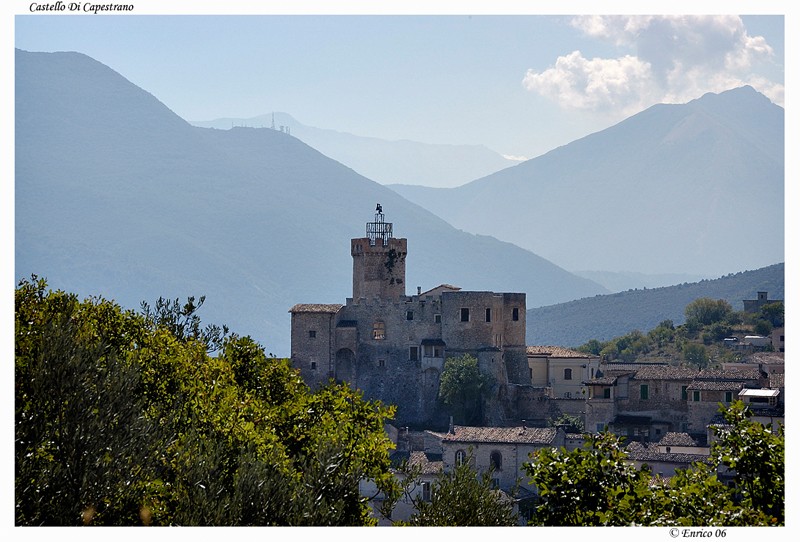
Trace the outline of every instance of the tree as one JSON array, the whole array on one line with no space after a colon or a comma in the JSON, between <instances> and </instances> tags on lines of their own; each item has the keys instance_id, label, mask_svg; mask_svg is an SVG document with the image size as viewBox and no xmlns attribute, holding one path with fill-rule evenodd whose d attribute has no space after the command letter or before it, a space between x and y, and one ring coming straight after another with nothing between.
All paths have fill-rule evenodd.
<instances>
[{"instance_id":1,"label":"tree","mask_svg":"<svg viewBox=\"0 0 800 542\"><path fill-rule=\"evenodd\" d=\"M417 510L407 524L415 526L512 526L517 525L517 516L514 510L513 500L507 495L492 487L491 471L487 471L479 474L471 467L471 453L469 458L449 472L441 472L432 485L430 501L425 501L420 494L411 500Z\"/></svg>"},{"instance_id":2,"label":"tree","mask_svg":"<svg viewBox=\"0 0 800 542\"><path fill-rule=\"evenodd\" d=\"M776 428L749 420L753 414L742 401L735 401L724 413L726 425L713 427L718 439L712 446L711 455L715 463L735 471L735 483L741 494L743 508L748 507L761 512L772 519L769 523L784 524L785 460L785 442L783 424Z\"/></svg>"},{"instance_id":3,"label":"tree","mask_svg":"<svg viewBox=\"0 0 800 542\"><path fill-rule=\"evenodd\" d=\"M548 426L553 427L562 426L566 426L566 433L574 433L581 434L585 432L584 423L581 417L568 414L569 413L562 413L558 418L550 418L548 421Z\"/></svg>"},{"instance_id":4,"label":"tree","mask_svg":"<svg viewBox=\"0 0 800 542\"><path fill-rule=\"evenodd\" d=\"M759 313L760 317L766 320L774 327L782 327L784 324L784 306L783 302L773 302L765 304L761 307Z\"/></svg>"},{"instance_id":5,"label":"tree","mask_svg":"<svg viewBox=\"0 0 800 542\"><path fill-rule=\"evenodd\" d=\"M469 354L456 358L452 357L446 359L440 381L439 398L446 405L451 408L455 421L463 425L480 425L482 418L482 403L484 394L491 382L489 378L481 373L478 364L478 360Z\"/></svg>"},{"instance_id":6,"label":"tree","mask_svg":"<svg viewBox=\"0 0 800 542\"><path fill-rule=\"evenodd\" d=\"M626 456L617 437L606 432L590 436L584 448L568 452L564 449L543 448L535 452L530 463L523 466L538 491L540 502L533 512L532 524L548 526L580 526L629 525L628 516L616 513L617 507L630 506L630 502L637 502L650 477L646 469L638 470L623 461Z\"/></svg>"},{"instance_id":7,"label":"tree","mask_svg":"<svg viewBox=\"0 0 800 542\"><path fill-rule=\"evenodd\" d=\"M687 321L694 321L704 326L725 320L733 311L730 303L722 299L716 300L706 297L695 300L686 306L684 311Z\"/></svg>"},{"instance_id":8,"label":"tree","mask_svg":"<svg viewBox=\"0 0 800 542\"><path fill-rule=\"evenodd\" d=\"M15 294L15 518L17 525L134 525L374 525L368 501L357 491L360 479L372 479L390 502L399 489L391 473L388 452L393 446L383 428L394 409L362 398L359 392L332 383L313 394L287 360L266 357L263 348L248 337L221 336L218 355L210 356L208 337L164 323L151 315L134 313L98 297L80 301L73 294L47 291L45 280L21 281ZM203 329L188 309L191 330Z\"/></svg>"},{"instance_id":9,"label":"tree","mask_svg":"<svg viewBox=\"0 0 800 542\"><path fill-rule=\"evenodd\" d=\"M757 334L763 336L767 336L771 334L773 327L771 323L767 320L758 318L755 322L753 329Z\"/></svg>"},{"instance_id":10,"label":"tree","mask_svg":"<svg viewBox=\"0 0 800 542\"><path fill-rule=\"evenodd\" d=\"M684 360L688 363L702 369L708 365L708 354L705 347L703 345L695 343L686 343L683 347Z\"/></svg>"},{"instance_id":11,"label":"tree","mask_svg":"<svg viewBox=\"0 0 800 542\"><path fill-rule=\"evenodd\" d=\"M627 455L621 447L619 438L609 433L594 434L584 448L568 452L563 448L538 450L525 469L539 493L540 501L534 512L531 524L557 526L567 525L730 526L784 525L784 433L782 425L776 432L770 427L749 420L750 414L742 402L734 402L729 409L721 408L727 424L714 429L719 438L712 446L709 461L695 463L686 469L677 471L669 480L653 478L647 468L636 469L626 461ZM717 478L718 468L734 469L736 489L729 488Z\"/></svg>"}]
</instances>

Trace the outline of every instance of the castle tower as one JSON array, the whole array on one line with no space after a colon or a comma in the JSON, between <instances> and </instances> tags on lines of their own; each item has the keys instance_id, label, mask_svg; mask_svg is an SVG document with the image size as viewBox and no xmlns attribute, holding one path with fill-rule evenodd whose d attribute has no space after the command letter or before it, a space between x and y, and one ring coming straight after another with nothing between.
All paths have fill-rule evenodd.
<instances>
[{"instance_id":1,"label":"castle tower","mask_svg":"<svg viewBox=\"0 0 800 542\"><path fill-rule=\"evenodd\" d=\"M366 237L351 239L351 254L353 258L353 299L368 298L395 299L405 296L405 260L407 252L407 239L397 239L392 236L392 223L385 222L382 207L377 204L374 221L366 223Z\"/></svg>"}]
</instances>

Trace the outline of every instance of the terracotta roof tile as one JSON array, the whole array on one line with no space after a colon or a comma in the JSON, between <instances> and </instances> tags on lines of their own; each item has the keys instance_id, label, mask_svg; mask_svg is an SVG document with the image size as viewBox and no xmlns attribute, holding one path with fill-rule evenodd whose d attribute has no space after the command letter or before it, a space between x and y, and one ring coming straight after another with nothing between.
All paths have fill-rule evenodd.
<instances>
[{"instance_id":1,"label":"terracotta roof tile","mask_svg":"<svg viewBox=\"0 0 800 542\"><path fill-rule=\"evenodd\" d=\"M335 314L344 306L340 304L296 304L288 311L291 313L330 313Z\"/></svg>"},{"instance_id":2,"label":"terracotta roof tile","mask_svg":"<svg viewBox=\"0 0 800 542\"><path fill-rule=\"evenodd\" d=\"M659 446L679 446L694 447L699 445L688 433L674 432L667 432L658 443Z\"/></svg>"},{"instance_id":3,"label":"terracotta roof tile","mask_svg":"<svg viewBox=\"0 0 800 542\"><path fill-rule=\"evenodd\" d=\"M562 358L582 358L580 359L594 358L599 357L593 355L566 348L558 346L527 346L526 351L528 355L539 356L543 355L551 357Z\"/></svg>"},{"instance_id":4,"label":"terracotta roof tile","mask_svg":"<svg viewBox=\"0 0 800 542\"><path fill-rule=\"evenodd\" d=\"M419 466L422 474L437 474L443 470L443 462L440 460L434 460L432 461L424 451L412 451L408 460L409 466Z\"/></svg>"},{"instance_id":5,"label":"terracotta roof tile","mask_svg":"<svg viewBox=\"0 0 800 542\"><path fill-rule=\"evenodd\" d=\"M739 381L713 380L694 380L687 386L687 390L725 391L737 391L743 388L744 384Z\"/></svg>"},{"instance_id":6,"label":"terracotta roof tile","mask_svg":"<svg viewBox=\"0 0 800 542\"><path fill-rule=\"evenodd\" d=\"M687 367L664 365L656 365L652 366L638 368L633 378L636 380L688 380L696 377L699 370Z\"/></svg>"},{"instance_id":7,"label":"terracotta roof tile","mask_svg":"<svg viewBox=\"0 0 800 542\"><path fill-rule=\"evenodd\" d=\"M716 369L718 368L703 369L695 378L698 380L734 380L738 381L751 380L756 380L760 379L762 375L760 369L756 366L742 367L730 367L727 369Z\"/></svg>"},{"instance_id":8,"label":"terracotta roof tile","mask_svg":"<svg viewBox=\"0 0 800 542\"><path fill-rule=\"evenodd\" d=\"M449 442L503 443L548 444L552 444L555 440L557 429L553 428L509 427L484 427L454 426L454 432L445 434L443 441Z\"/></svg>"}]
</instances>

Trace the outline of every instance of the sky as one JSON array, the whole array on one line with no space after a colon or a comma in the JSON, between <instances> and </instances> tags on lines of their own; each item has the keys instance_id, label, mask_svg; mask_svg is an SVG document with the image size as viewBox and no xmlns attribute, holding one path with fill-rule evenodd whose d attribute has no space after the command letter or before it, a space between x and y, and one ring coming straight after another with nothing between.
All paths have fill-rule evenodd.
<instances>
[{"instance_id":1,"label":"sky","mask_svg":"<svg viewBox=\"0 0 800 542\"><path fill-rule=\"evenodd\" d=\"M487 2L466 3L461 14L429 8L455 2L425 2L415 11L413 2L383 4L402 5L404 9L357 16L343 9L335 14L316 15L313 9L290 15L236 15L236 2L224 4L225 12L212 8L219 2L199 2L177 15L144 14L149 2L132 2L140 14L118 16L33 13L27 0L14 18L14 46L29 51L79 51L103 63L152 94L185 120L198 121L226 117L248 118L277 111L290 114L302 124L390 140L406 139L438 144L480 144L509 157L530 158L609 126L658 102L682 103L705 94L749 84L783 107L784 103L784 19L783 15L661 16L514 15L478 14ZM251 2L241 2L239 13L253 13ZM361 2L329 2L322 5L373 5Z\"/></svg>"}]
</instances>

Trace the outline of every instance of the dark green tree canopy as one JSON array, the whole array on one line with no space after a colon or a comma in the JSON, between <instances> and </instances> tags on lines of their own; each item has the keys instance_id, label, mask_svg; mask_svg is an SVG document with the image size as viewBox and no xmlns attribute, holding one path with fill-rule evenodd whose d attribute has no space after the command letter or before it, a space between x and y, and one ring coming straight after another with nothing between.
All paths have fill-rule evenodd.
<instances>
[{"instance_id":1,"label":"dark green tree canopy","mask_svg":"<svg viewBox=\"0 0 800 542\"><path fill-rule=\"evenodd\" d=\"M511 497L492 487L492 471L477 473L472 466L472 453L466 460L449 472L441 472L432 485L430 502L418 496L412 500L416 510L407 524L415 526L513 526L518 524L518 520Z\"/></svg>"},{"instance_id":2,"label":"dark green tree canopy","mask_svg":"<svg viewBox=\"0 0 800 542\"><path fill-rule=\"evenodd\" d=\"M534 511L531 524L555 526L643 525L648 526L731 526L784 525L785 464L783 427L774 428L749 420L750 413L742 402L734 402L728 410L721 408L727 424L715 428L718 439L712 446L708 462L696 463L667 480L656 477L645 467L637 469L630 463L618 437L610 433L594 434L584 448L571 451L547 448L537 451L525 468L540 496L540 501ZM735 488L728 487L717 478L717 468L732 469L735 474Z\"/></svg>"},{"instance_id":3,"label":"dark green tree canopy","mask_svg":"<svg viewBox=\"0 0 800 542\"><path fill-rule=\"evenodd\" d=\"M446 405L451 408L456 423L467 425L480 425L482 416L482 404L484 393L488 391L491 381L487 375L482 374L479 368L477 358L465 353L463 356L446 358L440 381L439 398Z\"/></svg>"},{"instance_id":4,"label":"dark green tree canopy","mask_svg":"<svg viewBox=\"0 0 800 542\"><path fill-rule=\"evenodd\" d=\"M262 347L251 339L201 326L194 301L157 304L156 312L135 313L99 297L81 301L73 294L49 291L43 279L22 280L15 291L15 521L17 525L374 525L370 505L357 489L361 479L372 479L391 503L399 488L390 470L389 451L394 447L383 427L393 415L393 408L363 400L359 392L333 383L313 394L287 360L267 357ZM217 354L209 355L209 346L216 345Z\"/></svg>"}]
</instances>

